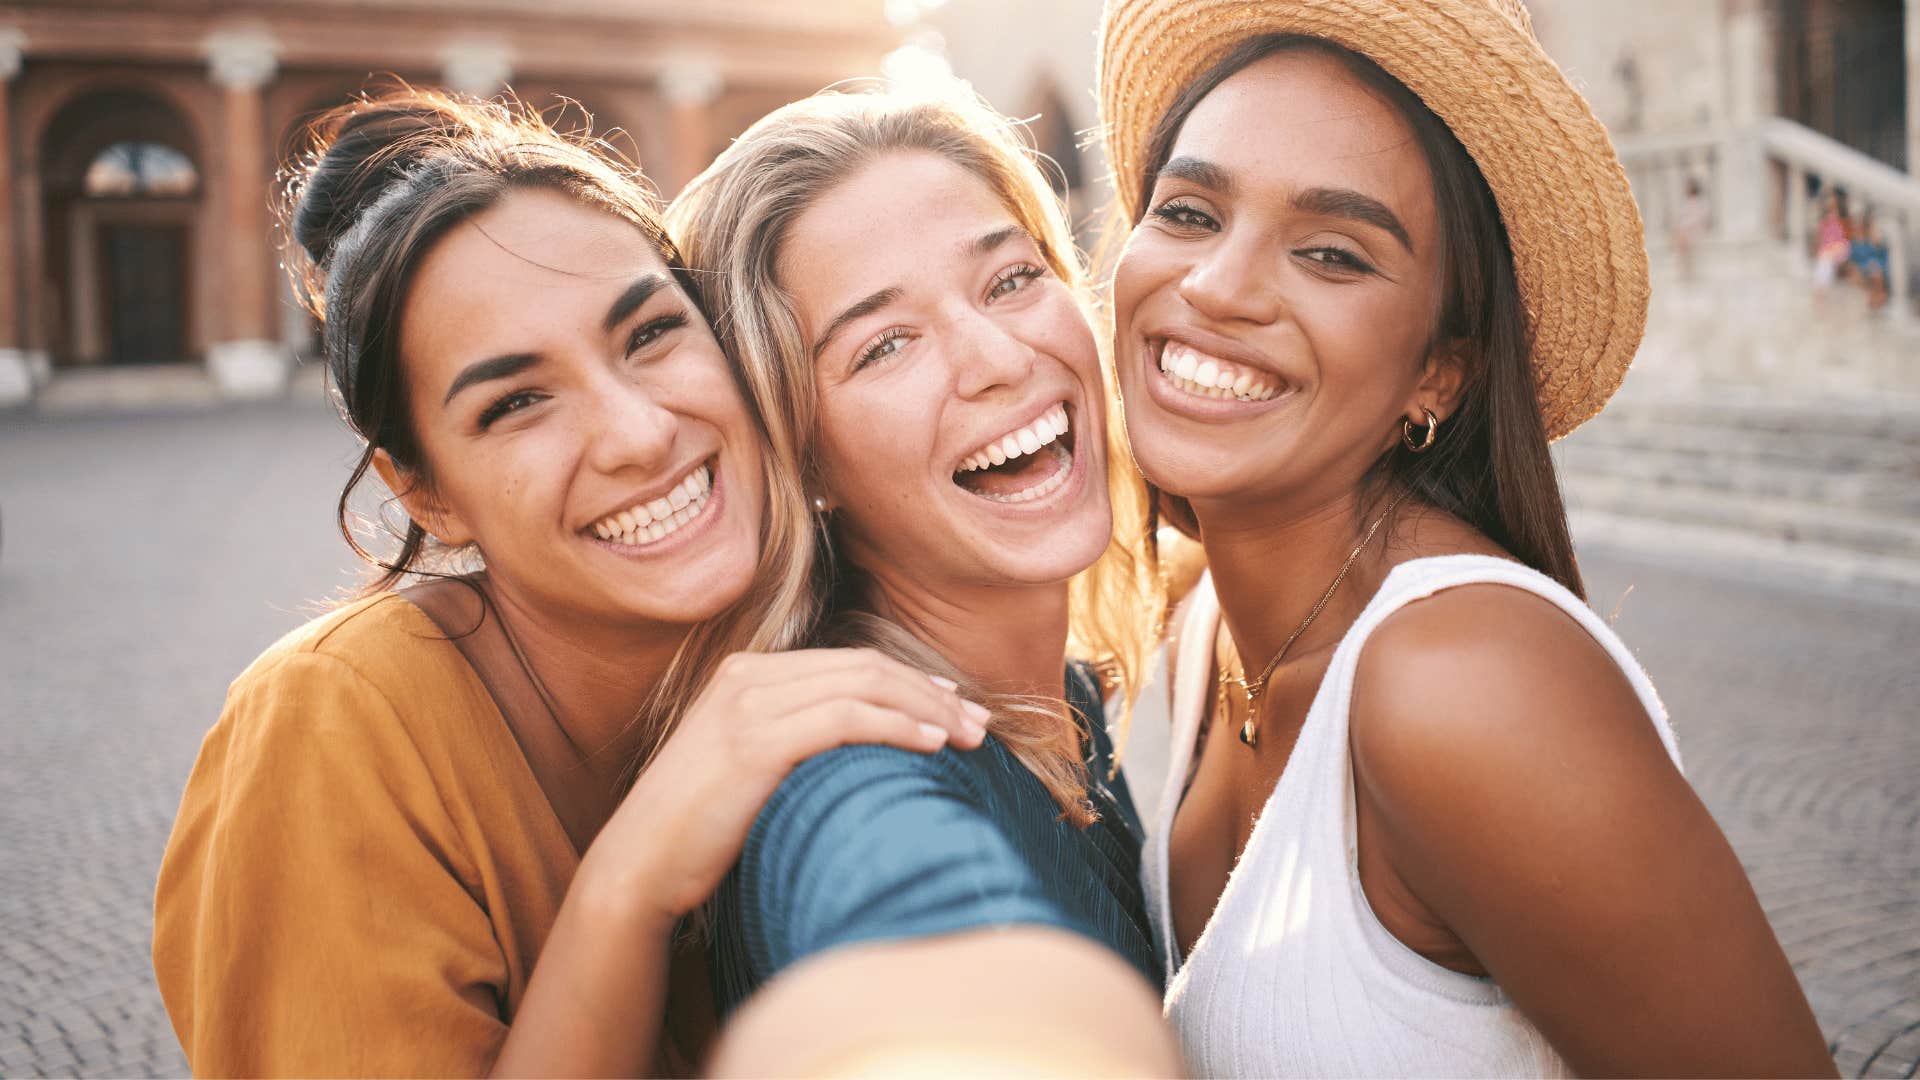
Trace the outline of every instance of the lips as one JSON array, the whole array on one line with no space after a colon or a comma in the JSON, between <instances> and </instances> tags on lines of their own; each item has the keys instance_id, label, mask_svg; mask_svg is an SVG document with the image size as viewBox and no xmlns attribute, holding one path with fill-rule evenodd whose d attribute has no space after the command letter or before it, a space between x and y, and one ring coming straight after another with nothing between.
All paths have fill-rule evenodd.
<instances>
[{"instance_id":1,"label":"lips","mask_svg":"<svg viewBox=\"0 0 1920 1080\"><path fill-rule=\"evenodd\" d=\"M1183 342L1169 340L1162 347L1158 366L1163 374L1183 391L1207 397L1228 398L1249 402L1270 400L1280 392L1280 384L1270 373L1201 351Z\"/></svg>"},{"instance_id":2,"label":"lips","mask_svg":"<svg viewBox=\"0 0 1920 1080\"><path fill-rule=\"evenodd\" d=\"M1147 396L1166 411L1203 422L1232 422L1277 408L1294 398L1300 387L1283 374L1272 360L1232 339L1187 326L1172 326L1143 334L1141 362L1145 370Z\"/></svg>"},{"instance_id":3,"label":"lips","mask_svg":"<svg viewBox=\"0 0 1920 1080\"><path fill-rule=\"evenodd\" d=\"M996 503L1013 504L1029 502L1049 496L1065 484L1072 471L1074 460L1074 433L1068 406L1063 400L1048 407L1042 414L1022 426L992 440L966 457L953 475L953 482L967 493Z\"/></svg>"},{"instance_id":4,"label":"lips","mask_svg":"<svg viewBox=\"0 0 1920 1080\"><path fill-rule=\"evenodd\" d=\"M638 503L609 515L592 524L586 531L603 541L628 546L636 546L656 542L678 531L697 518L706 508L712 497L712 465L711 460L702 462L687 473L665 494Z\"/></svg>"}]
</instances>

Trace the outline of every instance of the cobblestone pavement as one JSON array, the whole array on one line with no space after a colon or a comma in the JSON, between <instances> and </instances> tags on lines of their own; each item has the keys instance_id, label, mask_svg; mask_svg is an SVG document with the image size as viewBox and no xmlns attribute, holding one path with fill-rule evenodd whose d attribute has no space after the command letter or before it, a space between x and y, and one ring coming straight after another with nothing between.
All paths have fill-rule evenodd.
<instances>
[{"instance_id":1,"label":"cobblestone pavement","mask_svg":"<svg viewBox=\"0 0 1920 1080\"><path fill-rule=\"evenodd\" d=\"M149 958L152 882L187 769L230 679L259 651L351 582L352 561L332 529L331 502L352 454L349 439L319 406L233 408L189 415L79 419L0 417L0 860L0 1076L182 1074L186 1067L153 985ZM1920 606L1853 592L1795 588L1737 568L1596 551L1585 553L1592 596L1646 663L1675 717L1690 774L1740 853L1848 1075L1912 1076L1920 1049L1920 666ZM1152 740L1143 723L1136 768L1150 769Z\"/></svg>"}]
</instances>

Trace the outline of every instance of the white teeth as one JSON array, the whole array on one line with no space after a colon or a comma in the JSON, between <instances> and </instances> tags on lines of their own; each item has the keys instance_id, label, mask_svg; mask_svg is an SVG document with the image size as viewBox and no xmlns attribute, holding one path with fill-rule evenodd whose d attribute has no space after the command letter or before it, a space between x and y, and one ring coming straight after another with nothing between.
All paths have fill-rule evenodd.
<instances>
[{"instance_id":1,"label":"white teeth","mask_svg":"<svg viewBox=\"0 0 1920 1080\"><path fill-rule=\"evenodd\" d=\"M1199 396L1236 399L1243 401L1263 401L1271 399L1279 393L1279 388L1263 373L1212 357L1206 357L1190 347L1170 340L1162 348L1159 366L1165 376L1181 390Z\"/></svg>"},{"instance_id":2,"label":"white teeth","mask_svg":"<svg viewBox=\"0 0 1920 1080\"><path fill-rule=\"evenodd\" d=\"M998 439L963 460L958 471L967 472L988 468L1036 452L1067 433L1070 427L1064 403L1055 405L1040 417L1021 429Z\"/></svg>"},{"instance_id":3,"label":"white teeth","mask_svg":"<svg viewBox=\"0 0 1920 1080\"><path fill-rule=\"evenodd\" d=\"M654 542L670 534L694 519L705 509L711 490L711 469L703 464L687 476L666 495L608 516L593 524L589 530L602 540L630 546Z\"/></svg>"}]
</instances>

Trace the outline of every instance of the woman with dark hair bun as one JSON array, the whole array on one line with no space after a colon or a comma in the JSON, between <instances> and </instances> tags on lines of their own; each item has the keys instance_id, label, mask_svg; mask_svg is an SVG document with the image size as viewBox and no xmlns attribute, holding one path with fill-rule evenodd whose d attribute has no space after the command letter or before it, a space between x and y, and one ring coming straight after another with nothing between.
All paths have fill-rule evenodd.
<instances>
[{"instance_id":1,"label":"woman with dark hair bun","mask_svg":"<svg viewBox=\"0 0 1920 1080\"><path fill-rule=\"evenodd\" d=\"M188 782L156 888L154 960L160 988L194 1072L209 1075L627 1074L688 1071L713 1025L700 953L674 949L675 932L720 881L764 800L798 760L845 742L878 742L918 751L981 744L983 710L942 682L868 650L785 652L811 619L812 534L779 524L805 518L708 325L642 179L586 139L559 135L521 108L405 90L337 109L319 122L314 154L291 189L289 227L306 260L295 272L324 320L326 360L341 411L365 445L339 506L371 468L408 517L401 545L362 598L287 635L236 680Z\"/></svg>"},{"instance_id":2,"label":"woman with dark hair bun","mask_svg":"<svg viewBox=\"0 0 1920 1080\"><path fill-rule=\"evenodd\" d=\"M1640 218L1605 131L1536 41L1519 0L1107 0L1099 91L1129 237L1113 277L1114 359L1133 451L1166 519L1203 545L1210 569L1175 621L1172 759L1143 871L1168 982L1166 1010L1201 1075L1298 1076L1830 1075L1819 1029L1734 853L1682 775L1674 736L1653 685L1620 639L1587 605L1547 444L1596 414L1620 383L1643 329L1649 287Z\"/></svg>"}]
</instances>

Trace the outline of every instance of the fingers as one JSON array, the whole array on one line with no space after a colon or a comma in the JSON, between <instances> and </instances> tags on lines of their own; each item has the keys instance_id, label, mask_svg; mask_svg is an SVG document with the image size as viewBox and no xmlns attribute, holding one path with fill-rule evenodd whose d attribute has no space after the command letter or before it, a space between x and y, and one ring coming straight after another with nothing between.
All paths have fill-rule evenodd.
<instances>
[{"instance_id":1,"label":"fingers","mask_svg":"<svg viewBox=\"0 0 1920 1080\"><path fill-rule=\"evenodd\" d=\"M765 728L766 738L778 740L777 755L792 765L835 747L857 744L888 745L911 751L931 753L950 743L950 731L946 727L922 721L905 712L859 700L837 700L824 702L790 714L776 727Z\"/></svg>"},{"instance_id":2,"label":"fingers","mask_svg":"<svg viewBox=\"0 0 1920 1080\"><path fill-rule=\"evenodd\" d=\"M858 701L902 713L916 720L942 728L956 748L976 749L984 739L987 710L958 696L951 681L936 678L873 650L834 649L764 656L780 663L735 665L731 674L732 684L726 691L741 721L778 724L795 714L833 701ZM794 658L811 659L811 663L793 663Z\"/></svg>"},{"instance_id":3,"label":"fingers","mask_svg":"<svg viewBox=\"0 0 1920 1080\"><path fill-rule=\"evenodd\" d=\"M781 705L766 711L790 714L836 700L858 701L904 713L917 721L942 727L957 748L977 748L984 739L987 710L958 696L951 684L888 658L875 656L873 662L803 677L775 687L765 687L756 694L763 700L777 700Z\"/></svg>"}]
</instances>

